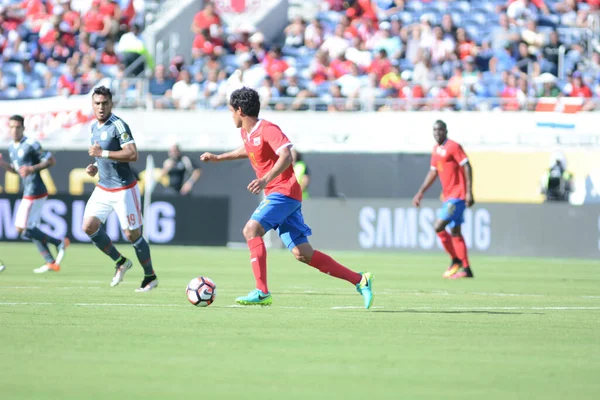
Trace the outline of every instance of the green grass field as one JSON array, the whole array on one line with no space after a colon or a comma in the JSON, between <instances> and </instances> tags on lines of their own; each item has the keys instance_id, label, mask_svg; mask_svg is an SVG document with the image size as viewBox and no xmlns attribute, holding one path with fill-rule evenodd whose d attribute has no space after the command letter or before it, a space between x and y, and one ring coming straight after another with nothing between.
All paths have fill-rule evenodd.
<instances>
[{"instance_id":1,"label":"green grass field","mask_svg":"<svg viewBox=\"0 0 600 400\"><path fill-rule=\"evenodd\" d=\"M0 399L369 399L599 399L600 392L600 265L594 261L473 257L475 280L445 281L440 277L447 264L446 257L397 253L331 253L342 262L357 269L374 271L375 304L372 310L362 310L362 299L353 287L294 261L286 251L270 251L269 268L274 304L271 308L233 308L234 298L254 288L247 251L204 248L154 247L153 256L161 286L151 293L134 293L143 272L137 263L118 288L108 287L113 273L110 261L91 245L72 246L60 273L34 275L31 270L42 264L32 244L1 244L0 255L9 268L0 274ZM203 274L217 282L217 301L208 308L196 308L188 303L184 291L188 280ZM119 246L127 256L134 256L132 247Z\"/></svg>"}]
</instances>

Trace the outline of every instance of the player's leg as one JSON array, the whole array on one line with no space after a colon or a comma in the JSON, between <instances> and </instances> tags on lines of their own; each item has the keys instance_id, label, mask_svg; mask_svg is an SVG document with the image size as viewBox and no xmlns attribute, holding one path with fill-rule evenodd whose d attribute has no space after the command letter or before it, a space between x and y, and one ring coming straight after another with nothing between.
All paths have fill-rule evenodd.
<instances>
[{"instance_id":1,"label":"player's leg","mask_svg":"<svg viewBox=\"0 0 600 400\"><path fill-rule=\"evenodd\" d=\"M461 226L464 221L463 215L466 208L464 201L462 203L458 203L456 212L450 226L451 227L452 239L457 256L461 261L461 266L451 277L451 279L464 278L470 278L474 277L468 257L468 250L461 231Z\"/></svg>"},{"instance_id":2,"label":"player's leg","mask_svg":"<svg viewBox=\"0 0 600 400\"><path fill-rule=\"evenodd\" d=\"M270 305L272 302L272 298L268 288L267 279L267 254L265 245L262 237L265 233L281 224L292 212L300 206L300 202L285 196L278 194L272 194L263 199L243 229L243 233L248 245L253 273L255 279L256 289L252 291L246 296L237 297L236 302L243 305Z\"/></svg>"},{"instance_id":3,"label":"player's leg","mask_svg":"<svg viewBox=\"0 0 600 400\"><path fill-rule=\"evenodd\" d=\"M87 203L84 213L82 228L84 232L88 235L95 246L112 259L116 263L115 268L116 271L110 286L115 286L122 281L122 276L132 265L131 261L127 259L117 250L112 241L102 226L110 214L113 210L110 200L110 193L96 187Z\"/></svg>"},{"instance_id":4,"label":"player's leg","mask_svg":"<svg viewBox=\"0 0 600 400\"><path fill-rule=\"evenodd\" d=\"M353 271L339 263L328 255L312 248L307 237L312 234L311 229L305 224L300 207L286 219L278 228L278 233L282 241L295 257L299 261L309 265L326 274L349 282L355 286L357 290L364 298L366 308L370 308L373 302L372 283L373 276L370 272L358 273Z\"/></svg>"},{"instance_id":5,"label":"player's leg","mask_svg":"<svg viewBox=\"0 0 600 400\"><path fill-rule=\"evenodd\" d=\"M151 254L149 245L142 235L142 228L143 220L141 210L141 198L138 186L137 185L132 188L124 190L119 193L121 197L114 207L123 230L136 251L136 255L144 271L144 277L139 288L135 291L142 292L146 292L151 290L158 286L158 280L153 268Z\"/></svg>"},{"instance_id":6,"label":"player's leg","mask_svg":"<svg viewBox=\"0 0 600 400\"><path fill-rule=\"evenodd\" d=\"M438 217L434 224L434 228L445 250L449 255L451 259L450 265L444 273L442 277L448 278L458 271L461 266L461 262L456 252L452 238L452 236L447 232L446 228L451 222L456 210L454 203L449 200L444 202L441 209L439 210Z\"/></svg>"},{"instance_id":7,"label":"player's leg","mask_svg":"<svg viewBox=\"0 0 600 400\"><path fill-rule=\"evenodd\" d=\"M15 226L19 234L23 239L30 240L34 243L46 263L39 268L33 270L37 273L42 273L50 271L59 271L59 266L55 264L55 260L47 245L49 236L37 228L41 215L45 198L37 199L30 199L24 198L20 203L15 220Z\"/></svg>"}]
</instances>

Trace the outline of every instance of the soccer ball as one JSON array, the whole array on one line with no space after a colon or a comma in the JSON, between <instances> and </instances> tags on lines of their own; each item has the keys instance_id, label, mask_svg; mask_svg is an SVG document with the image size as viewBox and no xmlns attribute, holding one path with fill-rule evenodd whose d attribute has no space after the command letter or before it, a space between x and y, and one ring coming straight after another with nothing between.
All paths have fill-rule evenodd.
<instances>
[{"instance_id":1,"label":"soccer ball","mask_svg":"<svg viewBox=\"0 0 600 400\"><path fill-rule=\"evenodd\" d=\"M213 303L216 295L216 286L212 280L206 277L200 276L199 277L192 279L189 283L186 289L186 294L189 301L194 305L200 307L206 307Z\"/></svg>"}]
</instances>

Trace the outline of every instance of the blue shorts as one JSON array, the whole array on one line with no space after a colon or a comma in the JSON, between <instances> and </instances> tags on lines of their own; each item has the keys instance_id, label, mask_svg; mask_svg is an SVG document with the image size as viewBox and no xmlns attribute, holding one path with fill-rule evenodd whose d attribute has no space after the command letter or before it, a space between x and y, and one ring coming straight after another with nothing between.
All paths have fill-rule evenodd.
<instances>
[{"instance_id":1,"label":"blue shorts","mask_svg":"<svg viewBox=\"0 0 600 400\"><path fill-rule=\"evenodd\" d=\"M301 210L301 202L281 194L277 193L272 193L265 198L259 205L250 218L259 222L266 232L272 229L276 229L279 236L288 249L291 250L298 245L309 242L307 238L312 234L311 230L304 222Z\"/></svg>"},{"instance_id":2,"label":"blue shorts","mask_svg":"<svg viewBox=\"0 0 600 400\"><path fill-rule=\"evenodd\" d=\"M465 200L457 199L450 199L444 202L440 210L438 210L438 218L445 221L449 221L448 227L452 228L456 226L460 226L464 221L463 215L466 208L466 204Z\"/></svg>"}]
</instances>

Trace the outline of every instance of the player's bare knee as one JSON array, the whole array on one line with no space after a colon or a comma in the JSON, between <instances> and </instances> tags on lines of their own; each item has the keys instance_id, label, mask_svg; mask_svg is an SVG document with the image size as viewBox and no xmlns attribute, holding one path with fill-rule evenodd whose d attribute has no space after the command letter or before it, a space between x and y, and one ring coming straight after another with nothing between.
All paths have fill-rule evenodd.
<instances>
[{"instance_id":1,"label":"player's bare knee","mask_svg":"<svg viewBox=\"0 0 600 400\"><path fill-rule=\"evenodd\" d=\"M17 232L20 235L18 236L22 235L25 230L24 228L19 227L15 227Z\"/></svg>"},{"instance_id":2,"label":"player's bare knee","mask_svg":"<svg viewBox=\"0 0 600 400\"><path fill-rule=\"evenodd\" d=\"M93 235L95 233L100 229L100 223L94 219L86 219L85 221L84 219L82 226L82 230L89 236Z\"/></svg>"},{"instance_id":3,"label":"player's bare knee","mask_svg":"<svg viewBox=\"0 0 600 400\"><path fill-rule=\"evenodd\" d=\"M437 233L444 231L446 227L445 221L436 221L434 225L434 228Z\"/></svg>"},{"instance_id":4,"label":"player's bare knee","mask_svg":"<svg viewBox=\"0 0 600 400\"><path fill-rule=\"evenodd\" d=\"M141 235L141 231L138 229L134 229L136 230L125 230L125 234L129 241L133 243L134 242L139 239Z\"/></svg>"},{"instance_id":5,"label":"player's bare knee","mask_svg":"<svg viewBox=\"0 0 600 400\"><path fill-rule=\"evenodd\" d=\"M246 240L250 240L257 237L262 237L264 234L264 230L258 221L252 220L251 220L247 222L247 223L244 227L242 232L244 237Z\"/></svg>"},{"instance_id":6,"label":"player's bare knee","mask_svg":"<svg viewBox=\"0 0 600 400\"><path fill-rule=\"evenodd\" d=\"M297 261L307 264L311 263L310 262L310 255L305 252L301 251L298 247L294 247L291 251Z\"/></svg>"},{"instance_id":7,"label":"player's bare knee","mask_svg":"<svg viewBox=\"0 0 600 400\"><path fill-rule=\"evenodd\" d=\"M455 227L451 229L451 235L454 237L458 237L462 236L461 230L459 225L459 227Z\"/></svg>"}]
</instances>

